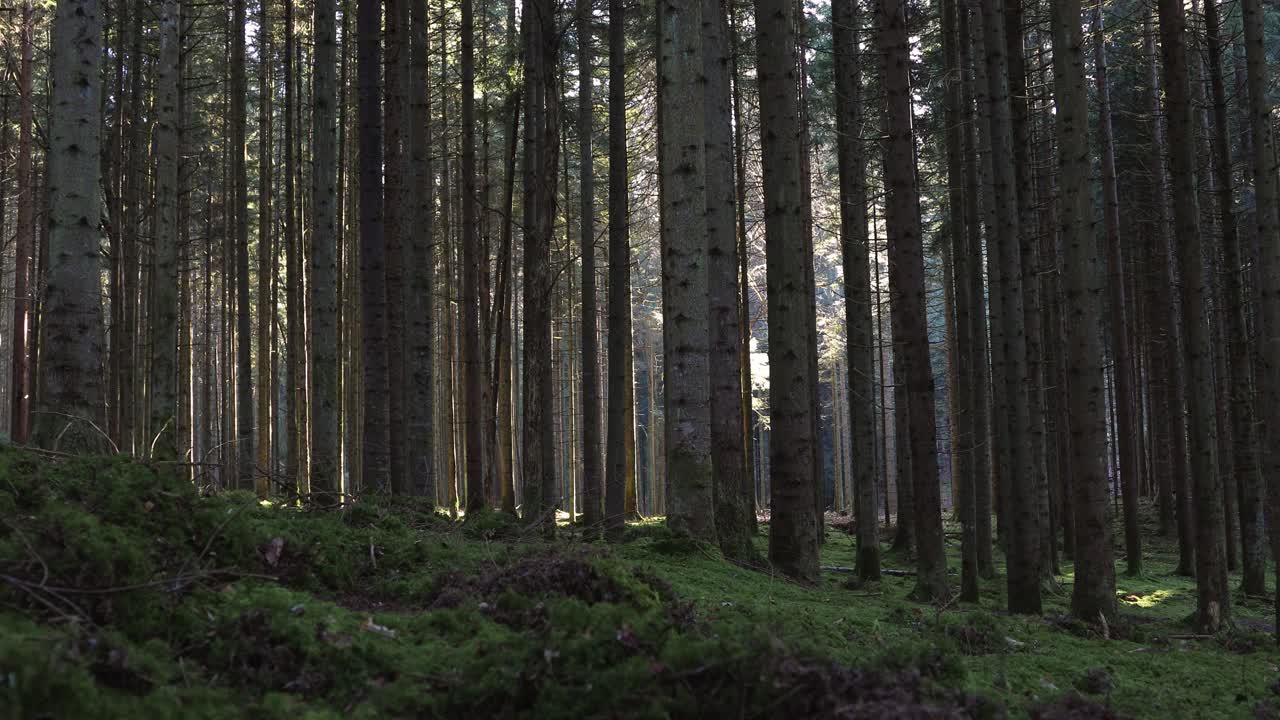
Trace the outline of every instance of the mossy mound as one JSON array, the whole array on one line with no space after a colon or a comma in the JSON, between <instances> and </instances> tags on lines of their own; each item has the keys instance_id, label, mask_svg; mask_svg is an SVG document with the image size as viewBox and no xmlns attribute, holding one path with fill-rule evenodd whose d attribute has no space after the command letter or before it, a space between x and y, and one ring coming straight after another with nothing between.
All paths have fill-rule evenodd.
<instances>
[{"instance_id":1,"label":"mossy mound","mask_svg":"<svg viewBox=\"0 0 1280 720\"><path fill-rule=\"evenodd\" d=\"M977 717L994 711L972 696L945 690L932 672L905 665L878 671L855 670L783 641L762 624L704 622L651 565L616 557L604 547L549 543L526 535L512 519L490 512L456 524L416 500L363 502L328 512L264 503L244 492L205 497L171 471L119 460L50 458L0 446L0 693L0 717L294 718L364 717L703 717L784 712L791 717Z\"/></svg>"}]
</instances>

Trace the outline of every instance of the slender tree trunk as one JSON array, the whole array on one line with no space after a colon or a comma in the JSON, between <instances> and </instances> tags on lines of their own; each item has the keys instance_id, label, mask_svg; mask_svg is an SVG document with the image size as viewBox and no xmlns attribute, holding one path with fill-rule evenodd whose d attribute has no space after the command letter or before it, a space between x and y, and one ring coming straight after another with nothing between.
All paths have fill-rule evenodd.
<instances>
[{"instance_id":1,"label":"slender tree trunk","mask_svg":"<svg viewBox=\"0 0 1280 720\"><path fill-rule=\"evenodd\" d=\"M711 441L716 529L721 549L728 558L753 562L757 555L751 541L753 500L747 489L743 425L740 319L738 301L738 242L736 228L736 197L730 75L731 64L726 5L720 0L702 0L703 26L703 60L705 83L706 234L710 333L709 379L711 394Z\"/></svg>"},{"instance_id":2,"label":"slender tree trunk","mask_svg":"<svg viewBox=\"0 0 1280 720\"><path fill-rule=\"evenodd\" d=\"M1250 156L1256 200L1255 218L1257 238L1263 249L1259 272L1259 327L1261 331L1258 347L1259 408L1265 434L1263 469L1268 482L1267 515L1269 522L1272 555L1280 576L1280 491L1280 408L1280 177L1280 162L1277 158L1274 131L1271 125L1271 109L1267 94L1267 63L1263 3L1258 0L1242 0L1250 126L1252 133L1252 152ZM1280 603L1277 603L1277 637L1280 638Z\"/></svg>"},{"instance_id":3,"label":"slender tree trunk","mask_svg":"<svg viewBox=\"0 0 1280 720\"><path fill-rule=\"evenodd\" d=\"M386 362L388 460L390 476L389 491L398 495L410 493L406 416L405 313L407 244L413 231L409 224L411 207L408 138L409 126L416 124L409 116L409 10L410 0L383 0L385 41L383 102L382 165L382 229L385 242L382 265L386 277L380 282L385 316L385 335L377 341Z\"/></svg>"},{"instance_id":4,"label":"slender tree trunk","mask_svg":"<svg viewBox=\"0 0 1280 720\"><path fill-rule=\"evenodd\" d=\"M1053 4L1054 72L1057 107L1056 121L1060 168L1060 222L1064 259L1064 307L1069 316L1066 323L1068 424L1074 474L1072 503L1075 520L1081 532L1077 533L1072 609L1076 616L1089 621L1116 617L1114 562L1111 547L1111 524L1107 513L1106 436L1103 394L1102 348L1099 333L1103 302L1103 264L1093 232L1094 217L1090 184L1087 93L1085 82L1080 0L1056 0Z\"/></svg>"},{"instance_id":5,"label":"slender tree trunk","mask_svg":"<svg viewBox=\"0 0 1280 720\"><path fill-rule=\"evenodd\" d=\"M524 152L524 319L523 438L524 518L553 532L556 489L554 469L551 316L551 293L553 286L550 258L558 167L559 136L554 71L559 45L554 7L550 0L531 0L524 4L526 106Z\"/></svg>"},{"instance_id":6,"label":"slender tree trunk","mask_svg":"<svg viewBox=\"0 0 1280 720\"><path fill-rule=\"evenodd\" d=\"M481 259L476 203L477 183L476 168L474 96L475 92L474 15L472 0L462 0L461 48L462 52L462 94L461 111L462 133L461 191L463 274L462 296L464 387L466 411L465 431L467 496L466 508L469 513L483 510L486 504L485 471L485 454L483 442L483 411L482 342L479 325L480 297L479 279Z\"/></svg>"},{"instance_id":7,"label":"slender tree trunk","mask_svg":"<svg viewBox=\"0 0 1280 720\"><path fill-rule=\"evenodd\" d=\"M164 0L160 10L160 54L157 69L157 120L155 128L156 163L156 206L157 218L155 244L156 263L153 296L151 396L150 438L147 455L159 460L177 460L179 447L178 426L178 319L179 303L178 280L178 113L181 6L179 0Z\"/></svg>"},{"instance_id":8,"label":"slender tree trunk","mask_svg":"<svg viewBox=\"0 0 1280 720\"><path fill-rule=\"evenodd\" d=\"M1221 21L1216 0L1205 0L1204 6L1208 48L1208 67L1212 95L1214 172L1217 178L1222 234L1221 312L1224 316L1231 392L1228 398L1232 463L1239 499L1239 522L1241 541L1242 590L1247 594L1265 595L1266 551L1263 535L1263 481L1260 471L1255 425L1256 416L1252 386L1254 372L1246 319L1248 308L1241 275L1244 267L1240 249L1240 238L1234 209L1228 111L1222 64L1223 45Z\"/></svg>"},{"instance_id":9,"label":"slender tree trunk","mask_svg":"<svg viewBox=\"0 0 1280 720\"><path fill-rule=\"evenodd\" d=\"M30 403L32 387L30 364L34 348L34 336L31 331L34 322L35 286L33 282L34 250L36 235L35 204L36 200L32 167L32 134L34 123L32 84L34 9L32 0L23 0L19 41L21 55L18 79L19 105L19 138L16 166L18 202L15 238L14 294L15 299L12 329L13 344L10 436L16 444L25 444L28 440L30 421Z\"/></svg>"},{"instance_id":10,"label":"slender tree trunk","mask_svg":"<svg viewBox=\"0 0 1280 720\"><path fill-rule=\"evenodd\" d=\"M763 174L768 293L771 427L770 449L772 518L769 530L769 561L781 572L805 583L818 581L818 524L814 509L814 426L811 415L819 411L812 403L809 345L815 341L809 330L809 306L815 300L806 290L806 266L813 262L805 236L804 205L797 80L799 70L796 27L796 4L791 0L755 0Z\"/></svg>"},{"instance_id":11,"label":"slender tree trunk","mask_svg":"<svg viewBox=\"0 0 1280 720\"><path fill-rule=\"evenodd\" d=\"M973 272L967 247L967 236L964 176L964 151L962 134L967 132L962 123L965 116L962 107L961 46L963 39L959 26L959 15L965 11L957 0L949 0L943 4L942 22L944 58L947 80L945 92L947 180L948 190L947 232L950 236L948 250L951 272L947 290L951 307L947 317L950 332L951 370L950 374L952 474L953 491L961 524L961 599L970 602L979 601L974 460L980 446L976 441L974 404L986 396L975 389L974 370L972 299L969 278Z\"/></svg>"},{"instance_id":12,"label":"slender tree trunk","mask_svg":"<svg viewBox=\"0 0 1280 720\"><path fill-rule=\"evenodd\" d=\"M311 277L310 292L312 311L309 340L312 351L311 378L312 401L309 406L311 422L311 490L323 504L330 504L342 489L340 421L341 400L339 336L337 215L335 203L339 202L335 182L338 161L336 144L335 103L336 40L334 0L315 0L314 17L312 149Z\"/></svg>"},{"instance_id":13,"label":"slender tree trunk","mask_svg":"<svg viewBox=\"0 0 1280 720\"><path fill-rule=\"evenodd\" d=\"M862 122L862 86L858 38L861 22L856 0L837 0L832 7L833 36L836 67L836 110L838 163L840 178L840 208L847 336L848 396L849 416L848 433L857 523L857 566L859 578L865 582L880 579L880 565L876 494L874 377L873 370L874 339L871 308L870 251L867 234L865 155L860 135Z\"/></svg>"},{"instance_id":14,"label":"slender tree trunk","mask_svg":"<svg viewBox=\"0 0 1280 720\"><path fill-rule=\"evenodd\" d=\"M581 305L581 343L583 471L584 524L591 535L599 533L604 517L603 461L601 440L602 428L599 370L599 351L596 279L595 198L593 139L593 39L594 3L590 0L577 0L577 22L579 66L579 97L578 120L580 171L580 247L582 266Z\"/></svg>"},{"instance_id":15,"label":"slender tree trunk","mask_svg":"<svg viewBox=\"0 0 1280 720\"><path fill-rule=\"evenodd\" d=\"M1107 67L1104 21L1101 6L1097 4L1093 11L1095 44L1094 51L1095 77L1099 107L1098 134L1102 159L1102 178L1103 212L1108 258L1110 305L1112 309L1110 332L1115 368L1117 404L1120 484L1123 496L1126 558L1128 576L1139 576L1142 571L1141 539L1139 520L1139 503L1140 471L1136 443L1139 428L1134 417L1134 385L1127 318L1125 259L1120 232L1120 215Z\"/></svg>"},{"instance_id":16,"label":"slender tree trunk","mask_svg":"<svg viewBox=\"0 0 1280 720\"><path fill-rule=\"evenodd\" d=\"M947 584L936 447L933 374L931 368L926 315L925 284L918 187L915 169L913 115L911 106L910 47L904 0L879 0L876 41L883 56L883 77L886 96L888 136L884 154L886 194L886 225L889 235L889 270L892 299L891 314L895 343L903 354L904 377L895 380L905 383L911 430L910 450L914 515L917 543L917 580L912 595L922 603L945 599L950 592Z\"/></svg>"},{"instance_id":17,"label":"slender tree trunk","mask_svg":"<svg viewBox=\"0 0 1280 720\"><path fill-rule=\"evenodd\" d=\"M387 244L384 235L383 195L382 120L380 71L382 54L379 39L381 23L381 3L374 0L357 0L357 65L359 141L359 251L360 273L362 396L363 401L362 452L362 489L367 492L386 493L393 491L391 474L387 305Z\"/></svg>"},{"instance_id":18,"label":"slender tree trunk","mask_svg":"<svg viewBox=\"0 0 1280 720\"><path fill-rule=\"evenodd\" d=\"M1003 377L1010 412L1004 414L1013 465L1000 468L1001 490L1008 534L1006 541L1009 609L1013 612L1038 615L1041 610L1040 585L1040 564L1036 472L1032 450L1030 396L1035 390L1027 359L1022 271L1019 247L1021 227L1013 147L1005 31L1000 0L982 0L982 20L989 90L994 214L990 228L998 259L995 264L1000 266L998 292L993 292L993 323L997 315L1003 330L1004 356Z\"/></svg>"},{"instance_id":19,"label":"slender tree trunk","mask_svg":"<svg viewBox=\"0 0 1280 720\"><path fill-rule=\"evenodd\" d=\"M1185 342L1187 411L1190 425L1189 439L1194 498L1197 594L1197 625L1214 632L1230 618L1229 593L1225 585L1222 492L1213 457L1216 440L1212 395L1212 359L1208 329L1204 316L1207 297L1204 273L1196 183L1195 142L1185 36L1185 15L1180 0L1159 0L1159 11L1162 57L1166 80L1166 109L1169 127L1170 172L1173 182L1173 207L1182 310L1182 331Z\"/></svg>"},{"instance_id":20,"label":"slender tree trunk","mask_svg":"<svg viewBox=\"0 0 1280 720\"><path fill-rule=\"evenodd\" d=\"M609 183L608 192L609 242L607 434L606 471L604 490L606 532L611 539L620 539L624 525L629 460L625 441L626 427L631 421L629 397L632 372L631 338L632 332L628 200L625 41L624 0L609 0Z\"/></svg>"},{"instance_id":21,"label":"slender tree trunk","mask_svg":"<svg viewBox=\"0 0 1280 720\"><path fill-rule=\"evenodd\" d=\"M968 276L965 280L970 302L972 391L973 432L974 523L978 576L988 580L995 575L992 541L992 486L991 477L992 461L1000 458L994 452L990 412L990 381L985 287L980 202L979 162L977 152L979 128L973 102L977 93L970 27L970 10L966 7L959 10L957 24L961 70L963 78L962 103L964 110L964 188L966 245Z\"/></svg>"},{"instance_id":22,"label":"slender tree trunk","mask_svg":"<svg viewBox=\"0 0 1280 720\"><path fill-rule=\"evenodd\" d=\"M269 0L261 0L259 4L257 41L259 94L258 135L258 193L257 200L258 220L257 295L257 417L255 458L259 474L255 479L258 495L265 498L271 490L271 482L276 470L272 459L286 443L277 442L273 454L272 434L276 389L275 356L273 338L276 325L276 280L277 250L273 245L273 156L272 101L274 93L272 68L276 65L272 54Z\"/></svg>"}]
</instances>

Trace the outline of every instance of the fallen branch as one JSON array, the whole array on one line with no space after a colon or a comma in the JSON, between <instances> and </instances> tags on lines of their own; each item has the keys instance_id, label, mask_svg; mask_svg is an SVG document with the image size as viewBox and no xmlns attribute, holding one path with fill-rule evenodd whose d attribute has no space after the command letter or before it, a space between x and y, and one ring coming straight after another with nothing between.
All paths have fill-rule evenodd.
<instances>
[{"instance_id":1,"label":"fallen branch","mask_svg":"<svg viewBox=\"0 0 1280 720\"><path fill-rule=\"evenodd\" d=\"M853 567L839 566L821 566L820 570L824 572L830 572L852 574L857 572L857 568ZM889 569L882 569L880 574L898 577L908 577L916 575L916 571Z\"/></svg>"}]
</instances>

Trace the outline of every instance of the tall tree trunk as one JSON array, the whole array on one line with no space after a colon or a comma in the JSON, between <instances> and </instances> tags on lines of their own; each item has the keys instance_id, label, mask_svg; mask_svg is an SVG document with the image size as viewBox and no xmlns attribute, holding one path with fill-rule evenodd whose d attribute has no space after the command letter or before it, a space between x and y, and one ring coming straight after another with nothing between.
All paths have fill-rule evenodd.
<instances>
[{"instance_id":1,"label":"tall tree trunk","mask_svg":"<svg viewBox=\"0 0 1280 720\"><path fill-rule=\"evenodd\" d=\"M871 308L870 251L867 234L865 155L860 135L862 122L862 86L858 40L861 21L856 0L837 0L832 7L833 37L836 68L836 103L837 147L840 182L840 209L847 337L848 395L848 433L857 523L857 567L859 579L873 582L880 578L880 565L876 494L874 377L873 366L875 350Z\"/></svg>"},{"instance_id":2,"label":"tall tree trunk","mask_svg":"<svg viewBox=\"0 0 1280 720\"><path fill-rule=\"evenodd\" d=\"M1263 249L1260 265L1259 302L1261 336L1258 345L1259 406L1265 434L1263 469L1268 481L1267 513L1273 559L1280 576L1280 448L1276 445L1280 437L1280 177L1280 162L1277 158L1270 103L1267 96L1267 63L1263 3L1258 0L1242 0L1250 126L1252 133L1251 167L1254 178L1256 205L1255 218L1257 238ZM1277 637L1280 638L1280 603L1277 603Z\"/></svg>"},{"instance_id":3,"label":"tall tree trunk","mask_svg":"<svg viewBox=\"0 0 1280 720\"><path fill-rule=\"evenodd\" d=\"M1128 575L1137 577L1142 573L1141 540L1139 518L1140 465L1135 442L1140 429L1135 420L1133 365L1129 346L1130 330L1127 324L1127 316L1125 260L1120 233L1120 215L1107 67L1104 21L1101 5L1096 5L1093 11L1095 44L1094 51L1095 77L1098 101L1098 134L1102 159L1102 179L1103 213L1107 250L1109 299L1112 312L1110 327L1112 350L1115 366L1116 404L1118 421L1119 471L1124 507L1125 544Z\"/></svg>"},{"instance_id":4,"label":"tall tree trunk","mask_svg":"<svg viewBox=\"0 0 1280 720\"><path fill-rule=\"evenodd\" d=\"M659 66L661 182L661 215L664 339L664 383L668 412L666 432L667 473L671 484L667 521L674 532L709 542L716 541L711 450L708 278L704 104L703 23L702 0L662 0L659 28Z\"/></svg>"},{"instance_id":5,"label":"tall tree trunk","mask_svg":"<svg viewBox=\"0 0 1280 720\"><path fill-rule=\"evenodd\" d=\"M382 226L385 239L384 282L385 336L379 341L386 358L388 439L390 481L389 490L396 494L408 494L410 481L407 463L406 374L404 351L406 246L411 233L407 129L414 123L409 116L409 0L384 0L383 4L385 41L383 105L384 131L381 137L383 152Z\"/></svg>"},{"instance_id":6,"label":"tall tree trunk","mask_svg":"<svg viewBox=\"0 0 1280 720\"><path fill-rule=\"evenodd\" d=\"M382 120L380 72L382 55L380 45L381 3L374 0L357 0L357 66L359 141L359 250L360 276L362 397L363 401L362 454L362 489L367 492L386 493L394 490L391 474L390 437L387 303L387 244L384 235L383 195Z\"/></svg>"},{"instance_id":7,"label":"tall tree trunk","mask_svg":"<svg viewBox=\"0 0 1280 720\"><path fill-rule=\"evenodd\" d=\"M1085 83L1080 0L1057 0L1052 4L1057 135L1059 146L1060 178L1060 226L1063 230L1064 307L1070 317L1066 323L1068 424L1073 470L1073 514L1080 531L1076 537L1072 611L1076 616L1089 621L1116 617L1114 562L1111 547L1111 521L1107 514L1108 486L1105 404L1103 400L1103 356L1099 331L1103 302L1103 265L1093 233L1094 219L1090 181L1087 93Z\"/></svg>"},{"instance_id":8,"label":"tall tree trunk","mask_svg":"<svg viewBox=\"0 0 1280 720\"><path fill-rule=\"evenodd\" d=\"M156 197L155 278L153 290L152 334L151 409L148 456L163 460L177 460L179 447L178 426L178 355L179 351L178 332L178 187L179 177L178 154L178 101L181 11L180 0L163 0L160 16L160 53L158 62L155 139L156 153Z\"/></svg>"},{"instance_id":9,"label":"tall tree trunk","mask_svg":"<svg viewBox=\"0 0 1280 720\"><path fill-rule=\"evenodd\" d=\"M18 80L19 106L19 137L16 166L18 202L15 234L14 307L12 330L13 344L10 436L15 443L24 444L28 441L30 422L30 403L32 387L30 365L36 339L31 331L34 320L35 286L33 282L34 250L36 235L35 204L36 200L32 167L32 135L34 123L32 84L34 9L32 0L23 0L20 33L20 60Z\"/></svg>"},{"instance_id":10,"label":"tall tree trunk","mask_svg":"<svg viewBox=\"0 0 1280 720\"><path fill-rule=\"evenodd\" d=\"M579 95L578 124L581 220L580 225L580 249L582 265L581 300L581 343L583 479L584 522L588 532L594 535L600 531L604 515L603 461L601 439L602 424L600 398L598 320L596 281L595 198L593 139L593 39L594 3L590 0L577 0L577 12Z\"/></svg>"},{"instance_id":11,"label":"tall tree trunk","mask_svg":"<svg viewBox=\"0 0 1280 720\"><path fill-rule=\"evenodd\" d=\"M959 26L959 15L967 10L960 7L959 0L947 0L943 5L942 23L944 58L947 81L945 88L946 149L948 199L947 227L950 280L946 289L951 308L947 318L950 331L951 369L950 379L951 419L952 481L961 525L961 599L970 602L979 601L974 460L979 448L985 447L976 441L974 404L986 396L974 390L972 301L969 278L973 272L967 247L967 229L965 216L964 151L962 134L967 132L963 124L965 117L962 106L961 47L963 39ZM846 304L851 295L846 291Z\"/></svg>"},{"instance_id":12,"label":"tall tree trunk","mask_svg":"<svg viewBox=\"0 0 1280 720\"><path fill-rule=\"evenodd\" d=\"M272 421L276 395L275 353L273 340L276 321L277 250L273 245L273 156L272 101L274 94L272 67L276 64L272 54L269 0L260 0L259 7L257 41L259 94L258 127L258 176L257 339L257 417L255 458L259 474L255 479L258 496L265 497L271 490L271 481L276 471L272 461L286 444L278 442L273 452L272 437L274 426Z\"/></svg>"},{"instance_id":13,"label":"tall tree trunk","mask_svg":"<svg viewBox=\"0 0 1280 720\"><path fill-rule=\"evenodd\" d=\"M809 345L815 341L809 330L809 306L815 299L807 292L806 267L812 263L811 248L805 237L804 204L797 81L799 69L795 13L798 8L793 0L755 0L757 68L759 87L768 293L771 434L769 444L771 465L769 560L778 570L802 582L818 581L818 520L815 514L814 452L815 438L812 414L819 411L812 403Z\"/></svg>"},{"instance_id":14,"label":"tall tree trunk","mask_svg":"<svg viewBox=\"0 0 1280 720\"><path fill-rule=\"evenodd\" d=\"M30 440L39 447L77 453L93 453L103 450L105 438L98 427L106 420L102 376L104 331L101 312L100 151L101 132L99 95L102 81L98 68L102 30L98 0L66 0L58 4L53 26L52 105L48 158L49 220L49 259L42 310L44 318L41 341L40 392Z\"/></svg>"},{"instance_id":15,"label":"tall tree trunk","mask_svg":"<svg viewBox=\"0 0 1280 720\"><path fill-rule=\"evenodd\" d=\"M1030 394L1035 390L1027 360L1022 267L1019 248L1021 225L1015 167L1008 78L1007 47L1000 0L983 0L981 12L987 69L994 209L992 231L999 283L992 299L993 318L1002 324L1004 349L1003 375L996 381L1004 383L1009 406L1003 416L1013 465L1000 468L1001 490L1008 534L1006 541L1009 610L1020 613L1037 614L1041 613L1039 536L1035 458L1032 452Z\"/></svg>"},{"instance_id":16,"label":"tall tree trunk","mask_svg":"<svg viewBox=\"0 0 1280 720\"><path fill-rule=\"evenodd\" d=\"M341 398L339 338L337 217L335 205L338 201L335 180L338 160L336 143L335 104L336 37L334 0L315 0L314 17L312 148L311 278L310 293L312 316L309 341L312 351L311 376L311 489L323 504L329 504L342 489L340 458L340 420Z\"/></svg>"},{"instance_id":17,"label":"tall tree trunk","mask_svg":"<svg viewBox=\"0 0 1280 720\"><path fill-rule=\"evenodd\" d=\"M553 281L550 265L550 248L554 221L559 136L554 69L559 47L554 6L549 0L531 0L524 4L525 84L526 111L523 167L524 185L524 319L523 438L524 518L553 532L556 491L553 436L553 391L551 325L551 296Z\"/></svg>"},{"instance_id":18,"label":"tall tree trunk","mask_svg":"<svg viewBox=\"0 0 1280 720\"><path fill-rule=\"evenodd\" d=\"M435 419L435 390L436 376L433 363L435 302L433 294L434 260L434 177L431 166L431 123L426 121L410 122L409 139L410 171L413 190L413 231L409 253L412 259L406 301L409 310L406 346L406 374L408 381L407 469L410 474L410 492L434 502L436 495L437 477ZM410 6L410 62L409 66L411 115L417 119L430 116L428 8L425 3L413 2Z\"/></svg>"},{"instance_id":19,"label":"tall tree trunk","mask_svg":"<svg viewBox=\"0 0 1280 720\"><path fill-rule=\"evenodd\" d=\"M462 52L462 86L461 109L462 136L461 189L463 280L461 304L463 317L462 339L464 372L466 472L467 491L466 508L469 513L483 510L486 504L485 471L485 453L483 443L483 411L482 340L479 327L480 295L479 281L481 257L476 204L477 182L476 167L474 94L475 90L474 15L472 0L462 0L461 48Z\"/></svg>"},{"instance_id":20,"label":"tall tree trunk","mask_svg":"<svg viewBox=\"0 0 1280 720\"><path fill-rule=\"evenodd\" d=\"M706 235L710 336L709 377L711 396L711 454L715 500L715 523L720 546L726 557L751 562L757 556L751 540L752 499L746 477L741 378L741 334L739 328L738 253L730 75L731 64L726 5L720 0L702 0L703 26L703 59L705 86Z\"/></svg>"},{"instance_id":21,"label":"tall tree trunk","mask_svg":"<svg viewBox=\"0 0 1280 720\"><path fill-rule=\"evenodd\" d=\"M626 135L625 5L623 0L609 0L609 163L608 214L609 220L608 359L606 476L604 483L606 532L611 539L620 539L626 517L626 502L629 459L625 440L626 426L632 422L629 402L632 371L631 337L632 333L628 200L628 177Z\"/></svg>"},{"instance_id":22,"label":"tall tree trunk","mask_svg":"<svg viewBox=\"0 0 1280 720\"><path fill-rule=\"evenodd\" d=\"M992 540L992 476L992 460L1000 460L994 449L990 413L991 404L986 301L980 202L979 162L977 152L979 129L974 104L978 92L973 55L974 42L971 38L970 8L960 8L957 24L962 81L964 168L964 214L968 276L965 280L970 302L972 391L973 432L974 523L978 576L987 580L995 575Z\"/></svg>"},{"instance_id":23,"label":"tall tree trunk","mask_svg":"<svg viewBox=\"0 0 1280 720\"><path fill-rule=\"evenodd\" d=\"M1242 590L1247 594L1265 595L1266 551L1263 535L1263 480L1260 471L1255 425L1256 415L1252 387L1254 372L1246 320L1248 308L1241 275L1244 267L1240 249L1240 237L1234 209L1228 111L1222 64L1223 45L1222 26L1216 0L1205 0L1204 8L1208 48L1208 68L1212 95L1214 172L1217 178L1222 234L1222 304L1228 348L1228 362L1231 394L1228 398L1232 465L1239 497L1239 523L1241 539Z\"/></svg>"},{"instance_id":24,"label":"tall tree trunk","mask_svg":"<svg viewBox=\"0 0 1280 720\"><path fill-rule=\"evenodd\" d=\"M1189 441L1194 501L1197 593L1197 624L1212 632L1230 618L1229 595L1225 582L1222 492L1213 457L1216 441L1213 400L1212 359L1208 326L1204 317L1207 294L1202 252L1196 181L1196 146L1187 58L1184 8L1179 0L1160 0L1158 5L1162 58L1166 81L1166 110L1169 128L1170 173L1173 181L1173 207L1182 310L1181 326L1185 345L1187 410L1190 424Z\"/></svg>"},{"instance_id":25,"label":"tall tree trunk","mask_svg":"<svg viewBox=\"0 0 1280 720\"><path fill-rule=\"evenodd\" d=\"M911 430L910 453L914 515L917 545L917 580L912 596L925 603L948 597L939 482L936 458L936 426L934 406L934 387L927 328L923 248L915 158L910 75L910 46L904 0L879 0L876 40L882 54L888 135L883 157L886 189L886 226L889 236L891 315L895 343L902 354L905 376L895 381L905 383Z\"/></svg>"}]
</instances>

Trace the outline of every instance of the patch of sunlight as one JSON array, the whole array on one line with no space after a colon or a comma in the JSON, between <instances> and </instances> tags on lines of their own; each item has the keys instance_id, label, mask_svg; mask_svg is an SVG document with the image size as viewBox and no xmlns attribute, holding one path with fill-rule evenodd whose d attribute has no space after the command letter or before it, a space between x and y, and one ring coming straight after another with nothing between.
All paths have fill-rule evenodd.
<instances>
[{"instance_id":1,"label":"patch of sunlight","mask_svg":"<svg viewBox=\"0 0 1280 720\"><path fill-rule=\"evenodd\" d=\"M1150 592L1127 593L1123 591L1118 592L1120 602L1134 607L1147 608L1151 608L1176 597L1181 594L1179 591L1161 589Z\"/></svg>"}]
</instances>

